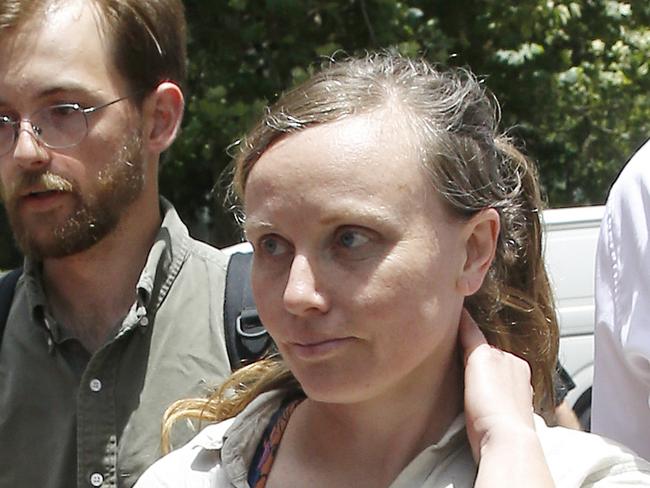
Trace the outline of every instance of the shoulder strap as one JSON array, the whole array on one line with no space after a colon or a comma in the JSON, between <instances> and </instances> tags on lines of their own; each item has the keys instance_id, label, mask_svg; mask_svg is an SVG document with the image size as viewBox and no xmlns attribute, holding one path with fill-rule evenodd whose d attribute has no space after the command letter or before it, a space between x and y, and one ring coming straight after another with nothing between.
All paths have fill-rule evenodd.
<instances>
[{"instance_id":1,"label":"shoulder strap","mask_svg":"<svg viewBox=\"0 0 650 488\"><path fill-rule=\"evenodd\" d=\"M2 338L13 299L16 284L22 272L22 267L19 267L4 274L0 279L0 345L2 342Z\"/></svg>"},{"instance_id":2,"label":"shoulder strap","mask_svg":"<svg viewBox=\"0 0 650 488\"><path fill-rule=\"evenodd\" d=\"M558 360L556 364L556 369L553 381L555 393L555 404L557 406L563 402L569 392L576 387L574 382L570 375Z\"/></svg>"},{"instance_id":3,"label":"shoulder strap","mask_svg":"<svg viewBox=\"0 0 650 488\"><path fill-rule=\"evenodd\" d=\"M259 319L253 298L250 280L252 253L234 253L229 260L226 278L224 305L224 324L225 338L230 364L233 370L261 358L269 349L272 343L270 337Z\"/></svg>"}]
</instances>

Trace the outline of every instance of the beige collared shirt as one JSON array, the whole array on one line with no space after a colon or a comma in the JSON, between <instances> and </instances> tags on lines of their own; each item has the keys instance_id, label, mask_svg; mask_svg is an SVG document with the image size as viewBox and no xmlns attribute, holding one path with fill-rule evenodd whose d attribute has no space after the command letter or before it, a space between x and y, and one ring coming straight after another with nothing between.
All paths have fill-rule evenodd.
<instances>
[{"instance_id":1,"label":"beige collared shirt","mask_svg":"<svg viewBox=\"0 0 650 488\"><path fill-rule=\"evenodd\" d=\"M280 406L283 396L281 392L275 391L259 396L236 418L207 427L185 446L160 460L142 476L135 488L249 488L247 480L249 466L261 437L272 415ZM535 417L536 427L550 470L558 488L583 488L650 487L650 464L616 444L598 436L559 427L549 428L540 417ZM465 433L464 415L456 418L440 441L422 451L399 475L388 488L473 488L477 471ZM386 446L388 456L392 446Z\"/></svg>"},{"instance_id":2,"label":"beige collared shirt","mask_svg":"<svg viewBox=\"0 0 650 488\"><path fill-rule=\"evenodd\" d=\"M19 280L0 350L0 487L72 488L77 487L131 487L143 471L160 456L161 417L165 409L176 399L204 394L230 374L223 332L223 295L227 258L218 250L192 239L171 204L162 200L164 219L137 285L137 298L127 315L117 327L115 336L94 354L90 354L50 317L40 279L40 264L26 261L24 274ZM195 433L176 431L178 444Z\"/></svg>"}]
</instances>

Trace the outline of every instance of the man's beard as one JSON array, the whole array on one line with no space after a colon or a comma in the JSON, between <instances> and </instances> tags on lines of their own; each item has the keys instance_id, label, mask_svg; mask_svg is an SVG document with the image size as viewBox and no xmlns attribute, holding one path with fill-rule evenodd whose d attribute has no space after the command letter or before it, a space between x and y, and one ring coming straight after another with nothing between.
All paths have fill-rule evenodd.
<instances>
[{"instance_id":1,"label":"man's beard","mask_svg":"<svg viewBox=\"0 0 650 488\"><path fill-rule=\"evenodd\" d=\"M24 255L37 260L48 258L61 258L81 252L91 247L116 228L124 211L141 193L144 186L145 175L144 164L141 154L141 139L138 133L127 138L118 154L98 173L92 187L92 194L82 195L75 181L49 171L25 172L13 187L9 195L5 195L6 189L2 189L3 197L8 218L16 243ZM22 189L28 189L34 187L67 192L76 202L74 210L61 222L51 225L51 235L46 238L37 238L37 234L30 231L30 226L21 220L19 209L19 195Z\"/></svg>"}]
</instances>

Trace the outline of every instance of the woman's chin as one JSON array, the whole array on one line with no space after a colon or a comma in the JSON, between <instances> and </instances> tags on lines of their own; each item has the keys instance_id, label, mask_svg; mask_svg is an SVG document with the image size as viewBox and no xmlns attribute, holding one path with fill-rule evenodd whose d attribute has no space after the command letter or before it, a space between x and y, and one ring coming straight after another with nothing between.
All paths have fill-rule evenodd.
<instances>
[{"instance_id":1,"label":"woman's chin","mask_svg":"<svg viewBox=\"0 0 650 488\"><path fill-rule=\"evenodd\" d=\"M347 378L339 374L333 375L327 375L320 372L317 375L312 372L299 372L294 370L294 374L298 380L304 392L308 398L316 402L336 404L348 404L360 402L368 400L370 393L364 388L360 388L360 383L354 380L348 376Z\"/></svg>"}]
</instances>

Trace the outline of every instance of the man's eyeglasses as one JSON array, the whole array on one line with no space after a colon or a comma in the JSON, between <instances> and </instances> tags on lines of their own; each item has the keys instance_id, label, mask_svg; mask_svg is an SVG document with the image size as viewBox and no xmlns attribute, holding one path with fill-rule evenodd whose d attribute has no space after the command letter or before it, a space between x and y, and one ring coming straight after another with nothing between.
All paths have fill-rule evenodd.
<instances>
[{"instance_id":1,"label":"man's eyeglasses","mask_svg":"<svg viewBox=\"0 0 650 488\"><path fill-rule=\"evenodd\" d=\"M40 109L27 118L15 120L6 115L0 115L0 156L4 156L12 150L18 138L23 122L28 122L34 136L46 147L53 149L69 148L77 145L85 138L88 132L88 115L114 104L129 98L134 95L128 95L98 106L83 108L78 103L69 103L52 105Z\"/></svg>"}]
</instances>

